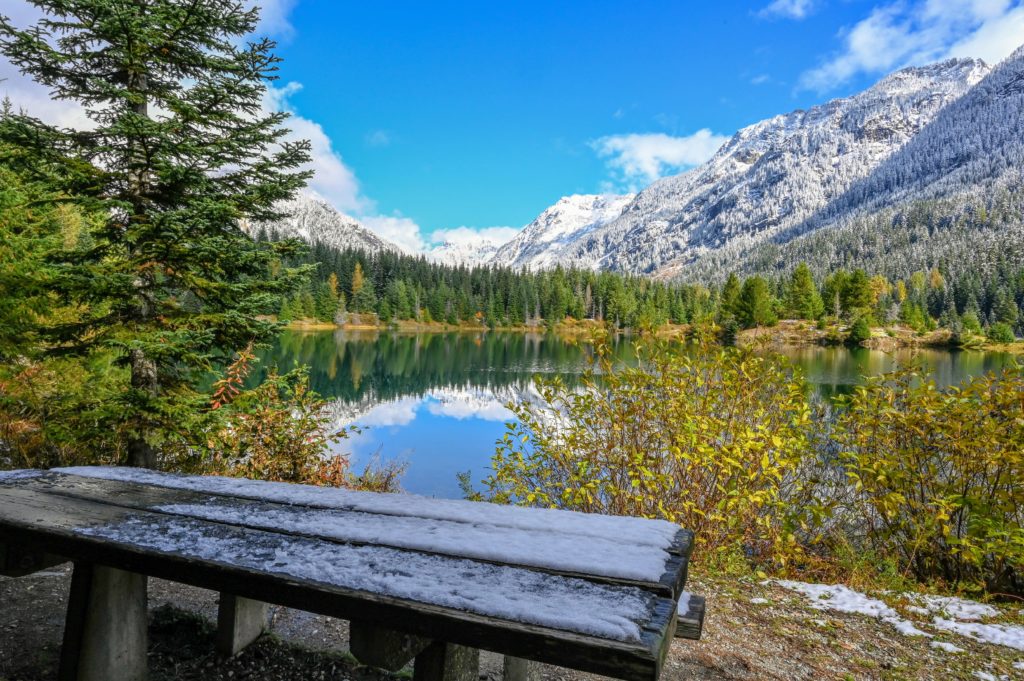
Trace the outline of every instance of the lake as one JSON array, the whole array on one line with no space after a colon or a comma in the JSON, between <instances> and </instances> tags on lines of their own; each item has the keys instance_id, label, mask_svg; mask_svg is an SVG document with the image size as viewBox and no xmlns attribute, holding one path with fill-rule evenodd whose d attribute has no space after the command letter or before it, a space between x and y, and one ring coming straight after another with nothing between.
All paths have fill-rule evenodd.
<instances>
[{"instance_id":1,"label":"lake","mask_svg":"<svg viewBox=\"0 0 1024 681\"><path fill-rule=\"evenodd\" d=\"M286 331L275 346L260 353L261 367L276 365L283 370L308 364L313 388L329 401L338 426L356 425L361 430L339 444L339 449L349 452L357 469L373 456L405 460L409 466L402 482L403 488L414 493L451 498L461 497L455 473L471 471L474 483L487 476L495 442L502 434L511 415L504 405L517 400L529 390L534 375L561 375L571 382L589 365L587 348L554 335L511 333L441 333L417 334ZM915 355L910 349L887 353L859 348L805 346L788 348L783 352L800 366L816 394L825 398L848 391L866 376L884 372ZM1010 361L1010 354L969 351L922 350L917 353L942 386L961 382L963 378L998 369ZM621 337L614 346L616 355L627 360L633 356L631 340Z\"/></svg>"}]
</instances>

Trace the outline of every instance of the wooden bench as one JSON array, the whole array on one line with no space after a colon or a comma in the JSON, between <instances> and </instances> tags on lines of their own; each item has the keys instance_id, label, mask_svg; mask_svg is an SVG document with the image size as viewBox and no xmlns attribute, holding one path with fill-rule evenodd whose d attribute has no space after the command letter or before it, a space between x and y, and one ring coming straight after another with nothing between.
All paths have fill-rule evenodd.
<instances>
[{"instance_id":1,"label":"wooden bench","mask_svg":"<svg viewBox=\"0 0 1024 681\"><path fill-rule=\"evenodd\" d=\"M225 654L234 654L265 630L267 602L351 621L351 651L363 663L396 671L414 659L414 681L475 681L480 649L505 654L505 677L511 681L537 677L537 661L625 679L657 680L673 635L700 638L704 599L683 592L692 535L668 522L496 505L223 478L178 476L122 467L0 472L0 574L16 576L66 560L75 561L61 659L61 680L144 679L146 671L146 575L220 591L219 646Z\"/></svg>"}]
</instances>

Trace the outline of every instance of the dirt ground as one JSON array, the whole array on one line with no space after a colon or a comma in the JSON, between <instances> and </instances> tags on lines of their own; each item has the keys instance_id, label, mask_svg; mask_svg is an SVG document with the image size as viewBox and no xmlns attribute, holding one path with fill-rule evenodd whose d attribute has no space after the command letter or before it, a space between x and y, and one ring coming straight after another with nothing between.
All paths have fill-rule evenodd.
<instances>
[{"instance_id":1,"label":"dirt ground","mask_svg":"<svg viewBox=\"0 0 1024 681\"><path fill-rule=\"evenodd\" d=\"M662 677L665 681L699 680L952 679L1024 679L1024 652L939 632L931 639L900 635L887 623L869 617L814 610L803 597L775 586L746 580L719 581L692 580L687 589L707 596L708 613L701 642L675 640ZM358 664L347 652L348 622L283 608L274 608L270 633L234 659L222 660L214 652L212 620L216 617L217 595L212 592L154 579L149 580L150 624L150 680L176 679L216 680L226 679L349 679L363 681L409 678L408 669L393 676ZM64 565L18 579L0 579L0 681L41 681L55 678L71 567ZM543 669L544 680L589 681L602 678L547 665ZM481 679L500 680L502 657L486 652L481 657ZM965 650L961 653L948 653L931 646L933 640L948 641ZM1008 616L1019 622L1022 613L1010 610Z\"/></svg>"}]
</instances>

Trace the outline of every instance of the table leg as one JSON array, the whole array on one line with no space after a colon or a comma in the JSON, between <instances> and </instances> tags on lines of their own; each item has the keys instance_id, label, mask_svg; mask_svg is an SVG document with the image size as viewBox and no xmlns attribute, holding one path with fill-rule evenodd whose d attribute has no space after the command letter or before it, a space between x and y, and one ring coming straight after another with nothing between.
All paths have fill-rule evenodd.
<instances>
[{"instance_id":1,"label":"table leg","mask_svg":"<svg viewBox=\"0 0 1024 681\"><path fill-rule=\"evenodd\" d=\"M76 563L73 574L61 654L59 677L60 681L108 681L113 678L125 681L145 681L147 673L147 576L87 563Z\"/></svg>"}]
</instances>

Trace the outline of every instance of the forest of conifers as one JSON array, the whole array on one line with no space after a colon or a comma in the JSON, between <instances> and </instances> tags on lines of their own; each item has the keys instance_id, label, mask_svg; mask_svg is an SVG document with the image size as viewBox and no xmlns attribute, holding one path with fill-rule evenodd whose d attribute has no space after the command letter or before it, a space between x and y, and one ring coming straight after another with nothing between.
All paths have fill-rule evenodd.
<instances>
[{"instance_id":1,"label":"forest of conifers","mask_svg":"<svg viewBox=\"0 0 1024 681\"><path fill-rule=\"evenodd\" d=\"M342 322L348 313L374 313L385 323L396 319L455 324L470 322L495 327L553 323L566 318L604 320L618 327L656 326L666 323L684 324L712 320L741 328L772 325L782 318L811 320L830 317L851 321L862 319L873 325L903 323L921 332L942 327L958 332L985 333L1003 340L1019 332L1024 302L1024 268L1007 265L984 272L970 270L950 276L937 269L916 271L907 278L894 280L860 269L835 271L817 279L804 263L777 277L750 276L742 279L733 274L721 285L664 282L613 273L561 268L534 272L489 266L457 267L430 262L426 258L385 251L374 254L314 244L291 265L313 265L309 286L282 299L278 312L282 320L306 318Z\"/></svg>"}]
</instances>

